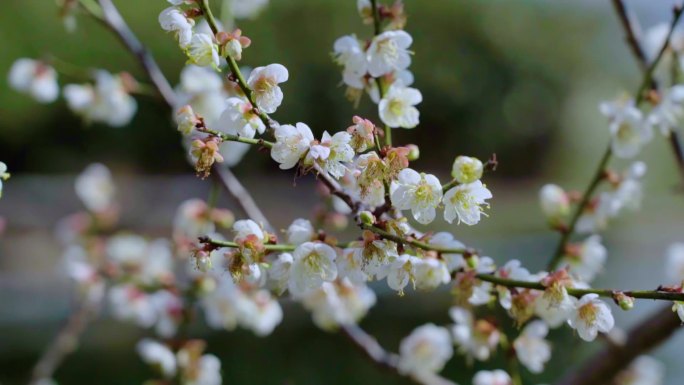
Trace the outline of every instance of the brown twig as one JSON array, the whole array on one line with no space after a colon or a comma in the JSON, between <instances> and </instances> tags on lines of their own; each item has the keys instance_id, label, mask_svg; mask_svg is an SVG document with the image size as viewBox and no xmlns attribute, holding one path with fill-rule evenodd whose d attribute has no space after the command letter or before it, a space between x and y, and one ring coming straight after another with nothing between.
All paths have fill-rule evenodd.
<instances>
[{"instance_id":1,"label":"brown twig","mask_svg":"<svg viewBox=\"0 0 684 385\"><path fill-rule=\"evenodd\" d=\"M273 228L270 223L257 204L251 195L241 183L238 178L234 175L230 169L216 165L213 169L213 173L220 181L229 194L237 200L247 216L258 223L260 223L268 230L273 232Z\"/></svg>"},{"instance_id":2,"label":"brown twig","mask_svg":"<svg viewBox=\"0 0 684 385\"><path fill-rule=\"evenodd\" d=\"M668 339L676 331L680 328L681 322L668 306L656 312L647 319L630 330L626 342L621 345L612 344L606 345L602 351L588 359L586 363L579 368L573 368L570 373L555 384L557 385L609 384L615 376L632 362L638 356L652 349Z\"/></svg>"},{"instance_id":3,"label":"brown twig","mask_svg":"<svg viewBox=\"0 0 684 385\"><path fill-rule=\"evenodd\" d=\"M53 377L55 371L65 359L70 354L77 348L79 338L85 330L88 324L97 314L101 306L101 301L90 302L84 298L82 303L73 311L66 322L52 342L47 347L39 360L35 365L32 371L31 380L30 384L36 384L39 380Z\"/></svg>"}]
</instances>

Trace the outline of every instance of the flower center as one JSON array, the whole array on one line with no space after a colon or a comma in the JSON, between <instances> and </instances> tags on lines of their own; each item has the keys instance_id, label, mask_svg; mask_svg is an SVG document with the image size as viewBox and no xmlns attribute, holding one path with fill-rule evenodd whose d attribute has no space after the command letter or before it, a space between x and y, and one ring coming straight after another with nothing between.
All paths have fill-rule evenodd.
<instances>
[{"instance_id":1,"label":"flower center","mask_svg":"<svg viewBox=\"0 0 684 385\"><path fill-rule=\"evenodd\" d=\"M581 319L587 324L591 325L595 323L597 316L597 312L596 308L591 302L580 307L579 312L580 319Z\"/></svg>"},{"instance_id":2,"label":"flower center","mask_svg":"<svg viewBox=\"0 0 684 385\"><path fill-rule=\"evenodd\" d=\"M392 99L389 104L389 109L392 114L397 115L401 115L404 109L404 104L401 100L397 99Z\"/></svg>"},{"instance_id":3,"label":"flower center","mask_svg":"<svg viewBox=\"0 0 684 385\"><path fill-rule=\"evenodd\" d=\"M382 56L385 61L392 63L397 61L399 56L399 51L397 45L395 41L391 39L386 39L378 43L377 52Z\"/></svg>"}]
</instances>

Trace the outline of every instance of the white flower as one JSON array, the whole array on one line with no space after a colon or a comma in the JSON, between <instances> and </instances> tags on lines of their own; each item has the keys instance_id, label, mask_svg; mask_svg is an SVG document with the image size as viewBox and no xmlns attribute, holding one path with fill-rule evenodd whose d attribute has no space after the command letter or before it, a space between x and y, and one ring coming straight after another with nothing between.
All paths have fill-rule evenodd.
<instances>
[{"instance_id":1,"label":"white flower","mask_svg":"<svg viewBox=\"0 0 684 385\"><path fill-rule=\"evenodd\" d=\"M268 290L259 290L247 296L239 296L240 303L237 309L238 322L245 328L252 330L258 336L266 336L272 333L276 326L282 321L283 315L282 309L277 300L273 298Z\"/></svg>"},{"instance_id":2,"label":"white flower","mask_svg":"<svg viewBox=\"0 0 684 385\"><path fill-rule=\"evenodd\" d=\"M338 38L334 43L334 53L336 62L344 67L343 74L343 80L346 85L356 88L363 88L363 78L367 71L367 66L366 53L355 35L349 35Z\"/></svg>"},{"instance_id":3,"label":"white flower","mask_svg":"<svg viewBox=\"0 0 684 385\"><path fill-rule=\"evenodd\" d=\"M568 321L569 325L578 332L579 336L586 341L591 341L595 339L598 332L608 333L614 327L614 319L609 308L604 302L600 300L598 294L585 294L577 303Z\"/></svg>"},{"instance_id":4,"label":"white flower","mask_svg":"<svg viewBox=\"0 0 684 385\"><path fill-rule=\"evenodd\" d=\"M486 200L492 198L492 194L480 180L471 183L458 185L445 193L443 201L445 206L444 217L447 222L452 223L454 219L458 218L458 223L462 222L468 225L476 225L480 220L481 215L485 215L483 206L488 207L489 205Z\"/></svg>"},{"instance_id":5,"label":"white flower","mask_svg":"<svg viewBox=\"0 0 684 385\"><path fill-rule=\"evenodd\" d=\"M226 133L236 132L239 136L249 138L254 138L256 133L263 134L266 127L261 119L254 111L251 104L247 101L239 98L234 97L226 100L226 108L221 115L216 126L217 129Z\"/></svg>"},{"instance_id":6,"label":"white flower","mask_svg":"<svg viewBox=\"0 0 684 385\"><path fill-rule=\"evenodd\" d=\"M134 322L138 326L146 328L153 326L158 319L158 315L152 303L149 295L142 291L132 284L121 284L113 287L109 290L108 295L109 303L112 314L115 319Z\"/></svg>"},{"instance_id":7,"label":"white flower","mask_svg":"<svg viewBox=\"0 0 684 385\"><path fill-rule=\"evenodd\" d=\"M540 190L539 195L540 205L544 214L551 223L556 223L568 215L570 211L570 201L564 190L560 187L554 184L545 184Z\"/></svg>"},{"instance_id":8,"label":"white flower","mask_svg":"<svg viewBox=\"0 0 684 385\"><path fill-rule=\"evenodd\" d=\"M407 69L411 62L410 54L407 48L412 44L412 39L410 35L404 31L386 31L374 37L367 51L368 71L372 77L379 77L394 71Z\"/></svg>"},{"instance_id":9,"label":"white flower","mask_svg":"<svg viewBox=\"0 0 684 385\"><path fill-rule=\"evenodd\" d=\"M393 205L400 210L411 210L414 218L421 224L427 224L433 221L435 217L435 210L442 198L442 187L439 181L434 175L421 173L409 168L401 170L396 181L392 181L391 188L391 200Z\"/></svg>"},{"instance_id":10,"label":"white flower","mask_svg":"<svg viewBox=\"0 0 684 385\"><path fill-rule=\"evenodd\" d=\"M287 288L290 277L290 272L293 261L293 256L289 253L281 253L272 261L270 269L268 271L268 287L278 295L282 295Z\"/></svg>"},{"instance_id":11,"label":"white flower","mask_svg":"<svg viewBox=\"0 0 684 385\"><path fill-rule=\"evenodd\" d=\"M678 127L682 117L684 117L684 85L675 85L665 91L661 97L661 99L657 105L653 108L648 117L648 121L655 126L659 127L662 134L668 137L672 131Z\"/></svg>"},{"instance_id":12,"label":"white flower","mask_svg":"<svg viewBox=\"0 0 684 385\"><path fill-rule=\"evenodd\" d=\"M439 372L453 355L453 350L450 336L447 329L433 324L427 324L414 329L411 334L401 341L399 352L399 372L406 374L419 375Z\"/></svg>"},{"instance_id":13,"label":"white flower","mask_svg":"<svg viewBox=\"0 0 684 385\"><path fill-rule=\"evenodd\" d=\"M340 325L353 325L366 314L369 309L376 303L376 297L373 291L364 284L353 284L349 279L343 279L333 283L327 281L318 289L308 293L302 300L303 305L312 312L312 316L315 324L323 330L332 330Z\"/></svg>"},{"instance_id":14,"label":"white flower","mask_svg":"<svg viewBox=\"0 0 684 385\"><path fill-rule=\"evenodd\" d=\"M674 243L669 246L666 252L666 271L668 279L674 282L680 283L680 282L684 281L684 243Z\"/></svg>"},{"instance_id":15,"label":"white flower","mask_svg":"<svg viewBox=\"0 0 684 385\"><path fill-rule=\"evenodd\" d=\"M295 166L304 154L309 150L311 143L314 139L311 129L305 123L297 123L296 126L288 125L281 125L276 128L274 134L276 141L271 150L271 157L280 164L280 169L289 169Z\"/></svg>"},{"instance_id":16,"label":"white flower","mask_svg":"<svg viewBox=\"0 0 684 385\"><path fill-rule=\"evenodd\" d=\"M390 288L398 292L400 295L403 294L403 290L408 284L413 277L414 273L414 264L420 262L419 258L407 254L403 254L398 256L395 260L391 262L387 276L387 283Z\"/></svg>"},{"instance_id":17,"label":"white flower","mask_svg":"<svg viewBox=\"0 0 684 385\"><path fill-rule=\"evenodd\" d=\"M451 175L458 183L465 184L474 182L482 177L484 169L483 163L477 158L465 156L458 156L453 163Z\"/></svg>"},{"instance_id":18,"label":"white flower","mask_svg":"<svg viewBox=\"0 0 684 385\"><path fill-rule=\"evenodd\" d=\"M48 103L57 99L59 92L59 86L57 82L57 72L50 66L42 62L26 58L22 58L15 61L10 70L8 77L8 84L13 88L18 91L28 94L40 103Z\"/></svg>"},{"instance_id":19,"label":"white flower","mask_svg":"<svg viewBox=\"0 0 684 385\"><path fill-rule=\"evenodd\" d=\"M517 339L513 343L518 360L532 373L542 373L545 364L551 358L551 347L549 342L544 339L548 333L548 326L542 321L537 320L529 323L523 330Z\"/></svg>"},{"instance_id":20,"label":"white flower","mask_svg":"<svg viewBox=\"0 0 684 385\"><path fill-rule=\"evenodd\" d=\"M281 105L283 97L283 93L278 84L288 81L289 75L287 70L282 64L271 64L264 67L258 67L252 70L247 81L250 88L254 91L255 101L259 109L266 113L273 113Z\"/></svg>"},{"instance_id":21,"label":"white flower","mask_svg":"<svg viewBox=\"0 0 684 385\"><path fill-rule=\"evenodd\" d=\"M315 235L315 231L310 221L305 219L300 219L295 220L287 229L287 235L286 239L288 243L298 245L312 240Z\"/></svg>"},{"instance_id":22,"label":"white flower","mask_svg":"<svg viewBox=\"0 0 684 385\"><path fill-rule=\"evenodd\" d=\"M643 42L644 50L649 61L654 61L660 50L661 50L666 41L667 37L670 32L670 22L661 22L647 29L644 35ZM673 31L669 42L669 46L675 53L682 53L684 50L684 29L678 24Z\"/></svg>"},{"instance_id":23,"label":"white flower","mask_svg":"<svg viewBox=\"0 0 684 385\"><path fill-rule=\"evenodd\" d=\"M176 211L173 222L173 238L177 245L181 247L194 244L199 236L206 235L214 232L215 228L213 221L210 220L207 203L200 199L190 199L181 203Z\"/></svg>"},{"instance_id":24,"label":"white flower","mask_svg":"<svg viewBox=\"0 0 684 385\"><path fill-rule=\"evenodd\" d=\"M193 34L192 29L195 23L192 18L188 18L182 10L176 7L169 7L162 11L159 16L158 19L162 29L169 32L174 32L178 41L180 47L183 48L187 47L191 42Z\"/></svg>"},{"instance_id":25,"label":"white flower","mask_svg":"<svg viewBox=\"0 0 684 385\"><path fill-rule=\"evenodd\" d=\"M215 43L210 35L202 33L195 33L186 48L186 52L190 63L199 66L211 66L217 69L220 63L217 43Z\"/></svg>"},{"instance_id":26,"label":"white flower","mask_svg":"<svg viewBox=\"0 0 684 385\"><path fill-rule=\"evenodd\" d=\"M336 251L330 246L326 244L317 242L305 242L297 247L293 253L293 263L290 272L289 292L295 296L300 296L310 291L318 288L325 282L332 282L337 276L337 267L335 263Z\"/></svg>"},{"instance_id":27,"label":"white flower","mask_svg":"<svg viewBox=\"0 0 684 385\"><path fill-rule=\"evenodd\" d=\"M455 239L451 233L445 232L438 232L431 237L428 243L431 245L447 249L465 249L466 247L463 243ZM462 254L446 253L442 253L441 256L444 261L449 272L451 272L466 267L466 262Z\"/></svg>"},{"instance_id":28,"label":"white flower","mask_svg":"<svg viewBox=\"0 0 684 385\"><path fill-rule=\"evenodd\" d=\"M571 255L567 255L564 259L565 264L569 267L569 272L583 282L591 282L597 274L603 269L607 256L607 251L601 242L601 237L598 235L593 235L584 240L578 247L577 251Z\"/></svg>"},{"instance_id":29,"label":"white flower","mask_svg":"<svg viewBox=\"0 0 684 385\"><path fill-rule=\"evenodd\" d=\"M415 128L419 122L419 110L414 106L422 102L422 95L419 90L410 87L406 87L400 84L391 85L384 96L380 101L378 107L381 120L390 127Z\"/></svg>"},{"instance_id":30,"label":"white flower","mask_svg":"<svg viewBox=\"0 0 684 385\"><path fill-rule=\"evenodd\" d=\"M617 157L624 158L631 158L635 156L640 152L641 148L651 140L652 136L652 127L644 118L640 110L635 106L633 101L604 102L600 106L601 112L609 118L609 128L612 136L611 145L612 151Z\"/></svg>"},{"instance_id":31,"label":"white flower","mask_svg":"<svg viewBox=\"0 0 684 385\"><path fill-rule=\"evenodd\" d=\"M452 333L455 344L459 346L459 351L470 359L474 359L482 361L488 360L492 353L496 348L499 342L501 335L497 328L492 324L485 320L476 320L468 310L460 307L452 307L449 311L449 315L455 323L452 329Z\"/></svg>"},{"instance_id":32,"label":"white flower","mask_svg":"<svg viewBox=\"0 0 684 385\"><path fill-rule=\"evenodd\" d=\"M231 9L230 14L237 19L251 19L256 17L268 4L270 0L231 0L230 5Z\"/></svg>"},{"instance_id":33,"label":"white flower","mask_svg":"<svg viewBox=\"0 0 684 385\"><path fill-rule=\"evenodd\" d=\"M64 96L70 109L83 118L88 123L92 122L103 123L113 127L120 127L129 123L137 110L137 104L134 98L130 96L121 77L100 69L95 75L95 85L78 85L70 84L64 87Z\"/></svg>"},{"instance_id":34,"label":"white flower","mask_svg":"<svg viewBox=\"0 0 684 385\"><path fill-rule=\"evenodd\" d=\"M585 211L579 218L576 225L576 231L581 234L589 234L598 232L606 229L610 217L615 216L615 201L612 194L608 192L602 192L599 196L597 203L592 207L590 211Z\"/></svg>"},{"instance_id":35,"label":"white flower","mask_svg":"<svg viewBox=\"0 0 684 385\"><path fill-rule=\"evenodd\" d=\"M204 311L205 318L207 323L211 328L220 329L233 330L237 327L238 321L238 305L242 302L244 295L235 285L231 278L220 280L216 289L201 299L200 304Z\"/></svg>"},{"instance_id":36,"label":"white flower","mask_svg":"<svg viewBox=\"0 0 684 385\"><path fill-rule=\"evenodd\" d=\"M139 341L136 347L137 352L145 363L158 368L165 378L172 378L176 373L176 358L174 353L165 345L150 339L144 339Z\"/></svg>"},{"instance_id":37,"label":"white flower","mask_svg":"<svg viewBox=\"0 0 684 385\"><path fill-rule=\"evenodd\" d=\"M255 236L259 241L265 241L266 235L262 227L254 221L250 219L246 220L240 220L236 221L233 225L233 230L235 234L234 238L235 242L241 242L247 240L247 238L251 236Z\"/></svg>"},{"instance_id":38,"label":"white flower","mask_svg":"<svg viewBox=\"0 0 684 385\"><path fill-rule=\"evenodd\" d=\"M556 328L566 322L575 308L575 300L568 295L567 290L562 284L555 284L546 289L542 295L535 301L535 313L552 328Z\"/></svg>"},{"instance_id":39,"label":"white flower","mask_svg":"<svg viewBox=\"0 0 684 385\"><path fill-rule=\"evenodd\" d=\"M610 198L610 216L615 217L625 208L635 211L640 208L643 195L642 179L646 173L647 167L644 162L638 161L631 164L625 172L622 179L613 192L609 194Z\"/></svg>"},{"instance_id":40,"label":"white flower","mask_svg":"<svg viewBox=\"0 0 684 385\"><path fill-rule=\"evenodd\" d=\"M194 349L187 349L183 348L177 354L177 359L178 365L182 370L183 374L183 378L181 382L185 385L222 385L221 368L221 364L219 359L215 356L210 354L206 354L199 356L198 352Z\"/></svg>"},{"instance_id":41,"label":"white flower","mask_svg":"<svg viewBox=\"0 0 684 385\"><path fill-rule=\"evenodd\" d=\"M615 385L662 385L665 377L665 366L659 361L649 356L642 355L638 357L631 363L629 367L617 375L615 381Z\"/></svg>"},{"instance_id":42,"label":"white flower","mask_svg":"<svg viewBox=\"0 0 684 385\"><path fill-rule=\"evenodd\" d=\"M681 321L684 323L684 302L682 301L675 301L673 302L672 311L676 312Z\"/></svg>"},{"instance_id":43,"label":"white flower","mask_svg":"<svg viewBox=\"0 0 684 385\"><path fill-rule=\"evenodd\" d=\"M512 380L510 376L503 370L498 369L493 371L481 371L477 372L473 379L473 385L512 385Z\"/></svg>"},{"instance_id":44,"label":"white flower","mask_svg":"<svg viewBox=\"0 0 684 385\"><path fill-rule=\"evenodd\" d=\"M178 126L178 131L185 135L190 135L196 127L200 121L190 105L185 105L176 111L175 121Z\"/></svg>"},{"instance_id":45,"label":"white flower","mask_svg":"<svg viewBox=\"0 0 684 385\"><path fill-rule=\"evenodd\" d=\"M314 162L320 165L322 169L336 179L341 178L345 173L347 169L344 164L352 161L354 156L354 151L350 145L351 135L344 131L335 133L332 137L325 131L323 135L320 144L315 144L311 146L310 150L305 159L305 165L312 165Z\"/></svg>"},{"instance_id":46,"label":"white flower","mask_svg":"<svg viewBox=\"0 0 684 385\"><path fill-rule=\"evenodd\" d=\"M75 184L75 189L76 193L88 210L97 213L105 211L113 206L114 202L114 196L116 189L112 179L111 173L107 167L98 163L89 165L76 179Z\"/></svg>"},{"instance_id":47,"label":"white flower","mask_svg":"<svg viewBox=\"0 0 684 385\"><path fill-rule=\"evenodd\" d=\"M7 165L3 162L0 161L0 197L2 197L3 184L3 180L7 180L10 176L10 175L7 171Z\"/></svg>"},{"instance_id":48,"label":"white flower","mask_svg":"<svg viewBox=\"0 0 684 385\"><path fill-rule=\"evenodd\" d=\"M441 284L445 284L450 281L451 277L445 263L435 258L419 258L413 260L413 275L415 287L420 290L430 290L434 289Z\"/></svg>"},{"instance_id":49,"label":"white flower","mask_svg":"<svg viewBox=\"0 0 684 385\"><path fill-rule=\"evenodd\" d=\"M502 278L520 281L526 281L530 282L533 281L531 275L527 269L521 266L521 264L519 260L514 259L509 261L503 266L496 271L495 275ZM499 301L502 307L507 310L510 310L512 306L512 296L509 288L501 286L496 286L499 294Z\"/></svg>"}]
</instances>

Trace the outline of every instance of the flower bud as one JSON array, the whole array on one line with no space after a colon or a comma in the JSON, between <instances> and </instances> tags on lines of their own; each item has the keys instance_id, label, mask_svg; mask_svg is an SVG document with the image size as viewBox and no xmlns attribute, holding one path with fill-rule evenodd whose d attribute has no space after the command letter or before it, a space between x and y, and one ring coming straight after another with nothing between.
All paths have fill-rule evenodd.
<instances>
[{"instance_id":1,"label":"flower bud","mask_svg":"<svg viewBox=\"0 0 684 385\"><path fill-rule=\"evenodd\" d=\"M566 216L567 216L570 210L570 201L568 196L562 188L554 184L547 184L541 188L539 195L540 203L543 212L551 223L556 223Z\"/></svg>"},{"instance_id":2,"label":"flower bud","mask_svg":"<svg viewBox=\"0 0 684 385\"><path fill-rule=\"evenodd\" d=\"M467 266L471 269L477 269L477 268L479 264L479 257L475 254L474 254L467 256L466 259Z\"/></svg>"},{"instance_id":3,"label":"flower bud","mask_svg":"<svg viewBox=\"0 0 684 385\"><path fill-rule=\"evenodd\" d=\"M634 298L627 295L622 292L616 292L613 297L615 301L620 307L622 310L627 311L631 310L634 306Z\"/></svg>"},{"instance_id":4,"label":"flower bud","mask_svg":"<svg viewBox=\"0 0 684 385\"><path fill-rule=\"evenodd\" d=\"M418 146L414 144L410 144L406 146L409 149L408 158L409 161L414 161L418 159L420 155L420 151Z\"/></svg>"},{"instance_id":5,"label":"flower bud","mask_svg":"<svg viewBox=\"0 0 684 385\"><path fill-rule=\"evenodd\" d=\"M238 40L236 39L232 39L228 41L224 47L225 51L226 54L236 60L241 60L242 50L242 46Z\"/></svg>"},{"instance_id":6,"label":"flower bud","mask_svg":"<svg viewBox=\"0 0 684 385\"><path fill-rule=\"evenodd\" d=\"M235 220L234 214L230 210L226 209L213 209L210 215L213 222L214 222L220 227L224 228L228 228L232 226Z\"/></svg>"},{"instance_id":7,"label":"flower bud","mask_svg":"<svg viewBox=\"0 0 684 385\"><path fill-rule=\"evenodd\" d=\"M371 212L367 211L363 211L359 213L359 218L362 223L366 225L373 225L375 222L375 218L373 214Z\"/></svg>"},{"instance_id":8,"label":"flower bud","mask_svg":"<svg viewBox=\"0 0 684 385\"><path fill-rule=\"evenodd\" d=\"M178 125L178 131L185 135L189 135L196 127L200 120L193 110L190 105L185 105L178 110L176 114L175 120Z\"/></svg>"},{"instance_id":9,"label":"flower bud","mask_svg":"<svg viewBox=\"0 0 684 385\"><path fill-rule=\"evenodd\" d=\"M452 177L456 179L459 183L465 184L474 182L480 179L482 176L484 168L483 163L479 159L466 156L458 156L453 163L452 172Z\"/></svg>"},{"instance_id":10,"label":"flower bud","mask_svg":"<svg viewBox=\"0 0 684 385\"><path fill-rule=\"evenodd\" d=\"M209 253L203 250L198 250L194 256L197 269L204 273L206 273L212 269L212 262Z\"/></svg>"}]
</instances>

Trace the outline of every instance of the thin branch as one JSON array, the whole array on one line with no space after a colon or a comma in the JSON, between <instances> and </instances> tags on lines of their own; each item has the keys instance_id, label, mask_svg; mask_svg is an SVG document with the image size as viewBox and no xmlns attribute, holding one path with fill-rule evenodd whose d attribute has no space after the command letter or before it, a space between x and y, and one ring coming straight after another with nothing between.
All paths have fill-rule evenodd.
<instances>
[{"instance_id":1,"label":"thin branch","mask_svg":"<svg viewBox=\"0 0 684 385\"><path fill-rule=\"evenodd\" d=\"M613 5L626 35L626 40L635 57L637 58L637 62L642 71L646 71L648 64L648 60L639 40L641 30L640 25L635 15L627 9L623 1L624 0L612 0ZM656 87L655 82L652 87Z\"/></svg>"},{"instance_id":2,"label":"thin branch","mask_svg":"<svg viewBox=\"0 0 684 385\"><path fill-rule=\"evenodd\" d=\"M407 377L417 384L432 385L457 385L449 380L436 374L428 379L422 379L418 377L403 373L399 368L399 355L386 351L377 341L373 336L369 334L357 325L345 325L340 329L348 339L370 360L378 366L396 373L399 375Z\"/></svg>"},{"instance_id":3,"label":"thin branch","mask_svg":"<svg viewBox=\"0 0 684 385\"><path fill-rule=\"evenodd\" d=\"M102 11L101 18L97 15L93 15L115 34L127 49L134 54L138 61L145 71L158 92L168 106L172 108L176 105L176 94L153 57L128 26L116 7L111 0L98 0Z\"/></svg>"},{"instance_id":4,"label":"thin branch","mask_svg":"<svg viewBox=\"0 0 684 385\"><path fill-rule=\"evenodd\" d=\"M656 290L652 291L646 290L628 290L598 289L590 288L586 289L572 288L566 288L569 295L579 298L587 294L596 294L602 297L615 298L616 295L620 293L633 298L644 299L674 301L684 301L684 293L664 290ZM509 279L495 276L491 274L479 274L475 276L480 280L493 283L497 285L512 288L524 288L544 291L546 288L542 283Z\"/></svg>"},{"instance_id":5,"label":"thin branch","mask_svg":"<svg viewBox=\"0 0 684 385\"><path fill-rule=\"evenodd\" d=\"M237 200L247 216L258 223L261 223L268 231L274 231L272 226L251 195L241 183L238 178L234 175L230 169L216 164L212 171L215 176L219 179L229 194Z\"/></svg>"},{"instance_id":6,"label":"thin branch","mask_svg":"<svg viewBox=\"0 0 684 385\"><path fill-rule=\"evenodd\" d=\"M51 343L47 347L38 361L33 368L31 378L31 384L35 384L42 379L52 378L56 369L57 369L70 353L76 350L80 337L87 327L88 323L97 315L101 306L101 301L89 302L85 297L77 307L71 314L65 324Z\"/></svg>"},{"instance_id":7,"label":"thin branch","mask_svg":"<svg viewBox=\"0 0 684 385\"><path fill-rule=\"evenodd\" d=\"M610 383L616 375L631 363L637 357L654 348L671 337L675 331L680 330L681 321L672 311L669 306L655 312L652 316L629 331L626 342L622 344L608 344L597 354L589 358L586 363L578 368L572 368L567 375L556 383L556 385L572 385L605 384Z\"/></svg>"},{"instance_id":8,"label":"thin branch","mask_svg":"<svg viewBox=\"0 0 684 385\"><path fill-rule=\"evenodd\" d=\"M388 232L378 227L373 225L361 224L360 227L364 229L372 232L384 239L390 240L402 245L409 245L422 250L433 251L444 254L476 254L475 249L465 248L447 248L429 244L427 243L418 241L414 239L405 238Z\"/></svg>"},{"instance_id":9,"label":"thin branch","mask_svg":"<svg viewBox=\"0 0 684 385\"><path fill-rule=\"evenodd\" d=\"M380 7L377 0L371 0L372 13L373 17L374 36L377 36L382 33L381 28L381 20ZM392 128L385 124L384 125L385 146L392 146ZM379 100L383 99L385 91L383 82L380 76L379 78L374 78L374 80L378 89ZM379 138L377 134L375 134L376 148L377 146L378 151L381 150L381 146Z\"/></svg>"}]
</instances>

